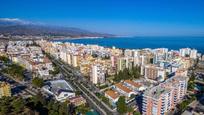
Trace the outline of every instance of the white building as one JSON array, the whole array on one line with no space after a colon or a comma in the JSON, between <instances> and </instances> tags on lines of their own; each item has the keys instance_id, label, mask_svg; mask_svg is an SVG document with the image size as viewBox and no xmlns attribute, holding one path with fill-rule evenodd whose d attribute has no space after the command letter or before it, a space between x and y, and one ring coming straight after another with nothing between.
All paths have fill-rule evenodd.
<instances>
[{"instance_id":1,"label":"white building","mask_svg":"<svg viewBox=\"0 0 204 115\"><path fill-rule=\"evenodd\" d=\"M189 48L183 48L179 50L180 52L180 56L185 57L186 55L190 55L191 49Z\"/></svg>"},{"instance_id":2,"label":"white building","mask_svg":"<svg viewBox=\"0 0 204 115\"><path fill-rule=\"evenodd\" d=\"M192 51L191 49L190 58L195 59L197 58L197 50L193 49Z\"/></svg>"},{"instance_id":3,"label":"white building","mask_svg":"<svg viewBox=\"0 0 204 115\"><path fill-rule=\"evenodd\" d=\"M77 63L77 56L76 55L72 55L72 65L73 67L77 67L78 66Z\"/></svg>"},{"instance_id":4,"label":"white building","mask_svg":"<svg viewBox=\"0 0 204 115\"><path fill-rule=\"evenodd\" d=\"M75 93L71 85L64 80L53 80L55 81L51 81L47 82L45 86L44 85L42 89L49 94L53 95L57 101L63 102L67 100L67 98L70 98L75 97Z\"/></svg>"},{"instance_id":5,"label":"white building","mask_svg":"<svg viewBox=\"0 0 204 115\"><path fill-rule=\"evenodd\" d=\"M90 75L90 80L93 84L104 83L105 81L105 71L103 67L101 65L97 64L96 65L92 65Z\"/></svg>"},{"instance_id":6,"label":"white building","mask_svg":"<svg viewBox=\"0 0 204 115\"><path fill-rule=\"evenodd\" d=\"M117 92L113 90L108 90L106 91L105 92L105 97L107 97L112 103L112 105L116 104L117 100L118 102L119 96L118 92Z\"/></svg>"},{"instance_id":7,"label":"white building","mask_svg":"<svg viewBox=\"0 0 204 115\"><path fill-rule=\"evenodd\" d=\"M123 95L127 97L131 97L132 94L137 94L135 92L126 86L125 86L121 83L119 83L114 86L117 91Z\"/></svg>"}]
</instances>

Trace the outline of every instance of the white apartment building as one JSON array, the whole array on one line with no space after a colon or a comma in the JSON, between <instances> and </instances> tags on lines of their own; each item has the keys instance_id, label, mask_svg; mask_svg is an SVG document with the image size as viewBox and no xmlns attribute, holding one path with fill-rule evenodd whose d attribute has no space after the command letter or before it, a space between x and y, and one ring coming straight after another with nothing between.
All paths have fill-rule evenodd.
<instances>
[{"instance_id":1,"label":"white apartment building","mask_svg":"<svg viewBox=\"0 0 204 115\"><path fill-rule=\"evenodd\" d=\"M104 83L105 81L105 70L104 69L101 65L97 64L96 65L92 65L91 68L90 76L90 80L93 84Z\"/></svg>"},{"instance_id":2,"label":"white apartment building","mask_svg":"<svg viewBox=\"0 0 204 115\"><path fill-rule=\"evenodd\" d=\"M197 50L193 49L192 51L191 49L190 58L195 59L197 58Z\"/></svg>"}]
</instances>

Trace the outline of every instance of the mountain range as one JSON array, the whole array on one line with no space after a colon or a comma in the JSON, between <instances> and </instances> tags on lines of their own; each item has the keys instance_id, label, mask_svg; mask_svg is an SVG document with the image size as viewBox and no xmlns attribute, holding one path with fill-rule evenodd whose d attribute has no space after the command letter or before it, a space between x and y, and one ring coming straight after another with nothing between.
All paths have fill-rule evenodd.
<instances>
[{"instance_id":1,"label":"mountain range","mask_svg":"<svg viewBox=\"0 0 204 115\"><path fill-rule=\"evenodd\" d=\"M19 19L1 18L0 19L0 34L1 34L5 36L11 35L12 36L18 35L20 36L24 35L25 36L56 36L73 37L107 37L114 36L110 34L106 34L94 32L89 31L78 28L70 27L52 26L47 25L38 23L34 23L32 22L26 21Z\"/></svg>"}]
</instances>

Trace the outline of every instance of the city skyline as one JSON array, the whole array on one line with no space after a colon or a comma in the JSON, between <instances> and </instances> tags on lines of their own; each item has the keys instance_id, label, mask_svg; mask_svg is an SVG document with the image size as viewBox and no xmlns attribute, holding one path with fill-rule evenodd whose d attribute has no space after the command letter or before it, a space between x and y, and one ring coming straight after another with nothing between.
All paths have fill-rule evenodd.
<instances>
[{"instance_id":1,"label":"city skyline","mask_svg":"<svg viewBox=\"0 0 204 115\"><path fill-rule=\"evenodd\" d=\"M163 1L160 0L156 1L151 1L147 0L143 1L135 1L131 0L127 1L117 1L113 0L105 1L92 1L94 0L85 1L79 0L75 1L71 0L58 2L54 1L15 1L1 1L0 14L1 14L0 18L18 18L23 20L27 20L33 22L37 22L46 24L51 25L66 26L71 27L76 27L92 31L104 33L109 33L119 35L135 36L139 35L144 36L144 35L149 36L203 36L204 30L204 20L203 9L204 2L201 0L195 0L197 1L189 0L184 2L183 0L175 1L176 0L171 1L167 0Z\"/></svg>"},{"instance_id":2,"label":"city skyline","mask_svg":"<svg viewBox=\"0 0 204 115\"><path fill-rule=\"evenodd\" d=\"M0 11L0 111L0 115L16 115L20 114L31 115L120 115L196 115L200 114L204 115L204 6L204 0L88 0L63 0L59 1L53 0L0 0Z\"/></svg>"}]
</instances>

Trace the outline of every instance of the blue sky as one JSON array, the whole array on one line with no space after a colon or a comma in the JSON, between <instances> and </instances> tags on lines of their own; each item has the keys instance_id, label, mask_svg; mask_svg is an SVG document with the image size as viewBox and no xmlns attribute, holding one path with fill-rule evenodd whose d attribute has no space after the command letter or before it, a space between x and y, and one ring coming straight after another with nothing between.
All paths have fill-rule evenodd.
<instances>
[{"instance_id":1,"label":"blue sky","mask_svg":"<svg viewBox=\"0 0 204 115\"><path fill-rule=\"evenodd\" d=\"M40 22L51 25L56 25L76 27L93 31L107 33L111 33L119 35L125 35L160 36L204 36L204 0L0 0L0 18L18 18L22 19L36 22Z\"/></svg>"}]
</instances>

